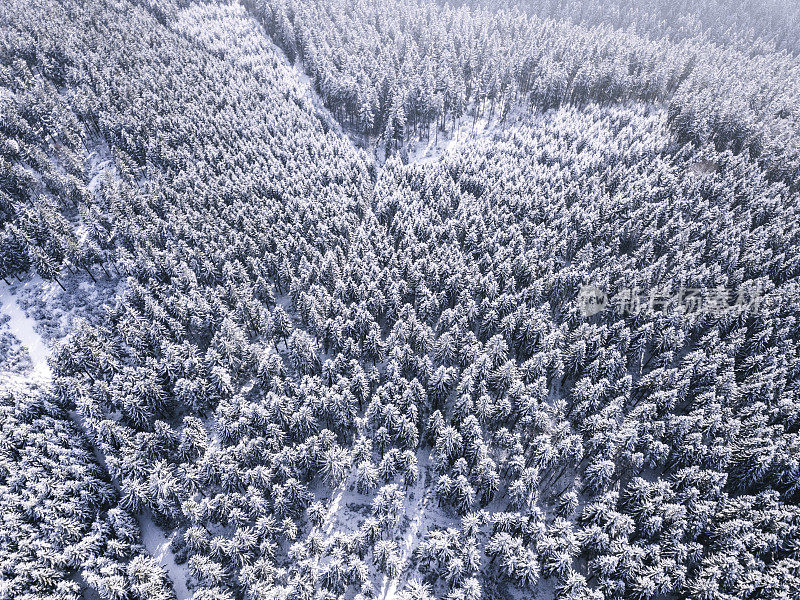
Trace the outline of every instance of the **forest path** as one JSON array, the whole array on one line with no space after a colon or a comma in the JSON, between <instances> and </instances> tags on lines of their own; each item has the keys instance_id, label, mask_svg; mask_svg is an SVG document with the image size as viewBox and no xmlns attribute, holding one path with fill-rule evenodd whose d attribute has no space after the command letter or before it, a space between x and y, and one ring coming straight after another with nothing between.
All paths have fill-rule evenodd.
<instances>
[{"instance_id":1,"label":"forest path","mask_svg":"<svg viewBox=\"0 0 800 600\"><path fill-rule=\"evenodd\" d=\"M24 312L16 300L16 296L5 282L0 282L0 314L7 315L10 319L7 326L10 331L27 351L32 361L32 369L21 372L0 371L0 391L10 391L24 387L33 386L48 386L52 380L52 371L47 361L49 350L43 339L36 330L37 323ZM25 287L36 285L34 281L28 280L20 286Z\"/></svg>"},{"instance_id":2,"label":"forest path","mask_svg":"<svg viewBox=\"0 0 800 600\"><path fill-rule=\"evenodd\" d=\"M10 287L0 280L0 314L7 315L10 319L7 326L10 331L27 351L32 361L32 367L20 372L0 371L0 392L40 387L45 388L51 384L53 376L48 360L50 353L49 347L37 330L37 321L27 315L17 301L17 293L11 291ZM141 529L142 541L148 555L152 556L158 564L164 568L173 584L178 600L187 600L191 596L186 585L186 571L175 562L175 558L170 547L171 537L167 537L162 530L154 524L150 515L146 514L136 517ZM15 286L17 289L32 288L51 285L35 277ZM80 431L90 439L79 414L70 410L69 415ZM95 454L99 462L104 463L105 457L97 450Z\"/></svg>"},{"instance_id":3,"label":"forest path","mask_svg":"<svg viewBox=\"0 0 800 600\"><path fill-rule=\"evenodd\" d=\"M429 505L433 497L430 483L429 466L426 452L420 451L418 455L420 475L414 486L406 491L406 515L410 520L408 527L403 536L399 549L402 562L406 565L419 542L420 538L424 536L430 524L429 519ZM402 580L406 580L409 575L407 565L402 571L399 577L391 580L385 577L380 596L384 600L394 600L396 596L398 587ZM413 500L410 498L413 493ZM423 532L423 523L425 527Z\"/></svg>"},{"instance_id":4,"label":"forest path","mask_svg":"<svg viewBox=\"0 0 800 600\"><path fill-rule=\"evenodd\" d=\"M174 531L168 535L154 523L151 513L147 512L136 517L140 526L142 538L142 542L148 553L166 572L173 585L177 600L188 600L191 596L186 583L188 574L184 565L178 565L171 548L171 543L178 531Z\"/></svg>"}]
</instances>

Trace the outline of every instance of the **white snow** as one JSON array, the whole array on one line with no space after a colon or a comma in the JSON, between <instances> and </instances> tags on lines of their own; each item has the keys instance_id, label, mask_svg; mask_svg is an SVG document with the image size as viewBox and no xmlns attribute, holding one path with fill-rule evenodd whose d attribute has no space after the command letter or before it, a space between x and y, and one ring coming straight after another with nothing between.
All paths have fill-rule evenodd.
<instances>
[{"instance_id":1,"label":"white snow","mask_svg":"<svg viewBox=\"0 0 800 600\"><path fill-rule=\"evenodd\" d=\"M113 164L110 159L99 162L96 167L97 171L92 177L87 187L91 192L95 192L99 187L103 180L108 177L114 177L116 176L109 167L109 166Z\"/></svg>"},{"instance_id":2,"label":"white snow","mask_svg":"<svg viewBox=\"0 0 800 600\"><path fill-rule=\"evenodd\" d=\"M327 537L331 535L334 526L336 522L336 518L338 514L345 487L345 482L343 482L335 492L325 518L322 528Z\"/></svg>"},{"instance_id":3,"label":"white snow","mask_svg":"<svg viewBox=\"0 0 800 600\"><path fill-rule=\"evenodd\" d=\"M33 367L27 371L19 373L0 371L0 392L14 390L30 386L48 386L52 380L53 374L48 362L49 348L41 336L36 330L36 321L25 314L15 298L20 291L47 285L38 278L33 278L17 286L16 293L12 293L7 284L0 282L0 313L10 316L7 327L29 353ZM168 538L153 522L151 515L147 514L138 518L142 534L143 543L148 552L166 571L173 584L178 600L187 600L190 596L186 584L186 570L176 563L170 545L172 537ZM79 427L84 430L82 420L77 412L71 411L70 415ZM97 456L98 460L104 462L104 456ZM34 290L40 294L47 290Z\"/></svg>"},{"instance_id":4,"label":"white snow","mask_svg":"<svg viewBox=\"0 0 800 600\"><path fill-rule=\"evenodd\" d=\"M334 533L334 528L341 529L343 524L340 522L340 518L349 516L341 511L342 502L346 491L348 494L348 498L354 497L354 493L347 492L349 488L354 476L354 469L351 468L346 476L339 486L333 490L330 499L328 500L329 504L323 522L319 528L313 527L308 535L312 535L321 530L328 538Z\"/></svg>"},{"instance_id":5,"label":"white snow","mask_svg":"<svg viewBox=\"0 0 800 600\"><path fill-rule=\"evenodd\" d=\"M410 518L407 530L404 535L399 549L401 558L406 565L413 552L430 525L440 521L439 517L431 519L428 509L432 496L433 487L429 485L428 477L430 462L427 452L421 450L417 453L419 473L419 477L415 485L405 492L405 515ZM408 575L408 568L398 578L390 581L384 580L381 593L383 600L394 600L401 580Z\"/></svg>"},{"instance_id":6,"label":"white snow","mask_svg":"<svg viewBox=\"0 0 800 600\"><path fill-rule=\"evenodd\" d=\"M430 139L409 140L405 143L408 150L409 163L425 164L435 162L447 153L478 139L489 138L516 128L522 125L530 125L538 116L531 113L530 109L522 109L516 106L502 121L497 113L490 118L480 117L473 121L473 116L467 114L457 120L456 127L445 132L440 131L437 138L435 131L431 126ZM452 128L452 123L448 123L448 127Z\"/></svg>"},{"instance_id":7,"label":"white snow","mask_svg":"<svg viewBox=\"0 0 800 600\"><path fill-rule=\"evenodd\" d=\"M383 576L381 586L376 597L382 600L394 600L406 581L413 573L407 568L408 562L420 541L431 527L438 528L453 525L452 518L444 514L432 501L434 496L430 482L431 463L427 452L421 449L417 454L420 477L415 485L404 491L404 523L394 540L398 543L399 554L406 567L397 579L393 579ZM327 500L320 498L328 503L324 520L319 528L312 528L310 535L321 531L327 539L340 534L346 535L356 531L364 519L363 508L369 504L374 494L362 495L355 490L355 469L351 469L343 482L333 490ZM377 576L376 570L371 569L372 575Z\"/></svg>"},{"instance_id":8,"label":"white snow","mask_svg":"<svg viewBox=\"0 0 800 600\"><path fill-rule=\"evenodd\" d=\"M178 600L187 600L191 595L187 587L187 574L185 565L177 565L170 545L177 532L173 532L169 537L153 522L151 513L147 512L137 517L140 526L142 537L142 542L149 554L164 568L172 582Z\"/></svg>"},{"instance_id":9,"label":"white snow","mask_svg":"<svg viewBox=\"0 0 800 600\"><path fill-rule=\"evenodd\" d=\"M9 316L10 320L7 325L10 331L21 343L28 352L31 358L33 366L31 370L21 373L13 373L5 371L0 371L0 391L9 391L27 385L48 385L52 379L52 372L47 361L49 351L44 341L35 328L36 322L25 314L17 302L15 295L4 282L0 282L0 312ZM35 285L31 282L27 282L20 287Z\"/></svg>"}]
</instances>

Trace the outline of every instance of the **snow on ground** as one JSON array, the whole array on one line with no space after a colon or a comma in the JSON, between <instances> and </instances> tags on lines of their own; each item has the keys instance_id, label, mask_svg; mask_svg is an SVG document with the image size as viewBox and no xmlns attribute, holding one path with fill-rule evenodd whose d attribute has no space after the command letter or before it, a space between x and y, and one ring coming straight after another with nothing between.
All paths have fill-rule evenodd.
<instances>
[{"instance_id":1,"label":"snow on ground","mask_svg":"<svg viewBox=\"0 0 800 600\"><path fill-rule=\"evenodd\" d=\"M92 152L87 159L90 164L90 180L87 186L88 190L93 193L97 191L100 187L102 182L107 178L113 179L119 176L115 167L110 151L106 150L105 152Z\"/></svg>"},{"instance_id":2,"label":"snow on ground","mask_svg":"<svg viewBox=\"0 0 800 600\"><path fill-rule=\"evenodd\" d=\"M404 491L405 498L402 524L394 539L398 544L399 553L406 567L397 579L390 579L384 576L380 590L376 597L380 600L394 600L409 578L415 571L410 568L409 562L414 551L430 529L435 529L453 526L454 517L447 515L439 508L434 499L432 482L433 478L431 462L427 450L420 450L417 454L420 476L416 484ZM311 534L322 532L327 539L339 534L353 534L371 512L369 507L376 494L362 495L355 488L355 469L351 469L344 481L325 498L318 495L318 499L327 502L327 511L321 527L312 529Z\"/></svg>"},{"instance_id":3,"label":"snow on ground","mask_svg":"<svg viewBox=\"0 0 800 600\"><path fill-rule=\"evenodd\" d=\"M17 302L16 296L4 282L0 282L0 312L10 318L7 324L10 333L16 337L30 356L32 367L21 372L0 371L0 391L9 391L29 386L47 386L52 379L52 372L47 361L48 349L43 339L36 330L36 322L24 312ZM35 285L34 281L24 283L22 287Z\"/></svg>"},{"instance_id":4,"label":"snow on ground","mask_svg":"<svg viewBox=\"0 0 800 600\"><path fill-rule=\"evenodd\" d=\"M346 481L340 487L336 489L333 496L322 527L323 532L328 536L330 536L336 522L345 488Z\"/></svg>"},{"instance_id":5,"label":"snow on ground","mask_svg":"<svg viewBox=\"0 0 800 600\"><path fill-rule=\"evenodd\" d=\"M46 387L52 380L52 371L48 363L49 349L36 327L42 325L26 314L18 302L18 297L24 297L27 306L39 308L39 302L48 307L59 299L61 290L55 291L56 284L44 281L37 277L32 277L24 283L10 286L0 281L0 314L7 315L9 320L6 326L30 355L32 367L19 372L4 371L0 370L0 392L36 387ZM170 545L172 537L168 537L152 522L152 517L148 514L138 518L142 534L142 540L147 551L166 571L173 584L178 600L187 600L190 596L186 584L186 569L176 563ZM73 411L69 413L78 426L84 431L83 424L79 415ZM70 281L67 285L68 289L72 289L69 283L75 283L75 289L80 289L86 282L77 283ZM104 457L98 456L99 461L104 463ZM38 304L31 300L36 299Z\"/></svg>"},{"instance_id":6,"label":"snow on ground","mask_svg":"<svg viewBox=\"0 0 800 600\"><path fill-rule=\"evenodd\" d=\"M187 600L191 595L187 587L187 575L186 566L177 564L171 548L171 543L177 532L172 532L168 537L153 521L152 516L149 511L137 517L140 526L142 537L142 542L146 549L148 554L154 558L156 562L164 568L172 582L178 600Z\"/></svg>"},{"instance_id":7,"label":"snow on ground","mask_svg":"<svg viewBox=\"0 0 800 600\"><path fill-rule=\"evenodd\" d=\"M503 121L497 113L489 118L481 117L474 120L472 116L466 115L458 119L454 130L445 132L439 131L438 136L432 126L429 139L409 140L407 146L409 163L425 164L437 161L448 152L481 138L492 138L502 133L532 122L536 115L532 115L530 109L523 109L518 107L510 111ZM448 126L453 127L451 122Z\"/></svg>"},{"instance_id":8,"label":"snow on ground","mask_svg":"<svg viewBox=\"0 0 800 600\"><path fill-rule=\"evenodd\" d=\"M329 503L321 527L311 529L310 535L320 531L328 537L335 533L355 531L358 527L359 523L363 516L359 511L353 509L357 506L368 504L369 500L355 491L355 469L350 469L346 477L338 487L332 490L330 497L326 498L321 492L326 486L321 486L315 491L315 495L318 500Z\"/></svg>"},{"instance_id":9,"label":"snow on ground","mask_svg":"<svg viewBox=\"0 0 800 600\"><path fill-rule=\"evenodd\" d=\"M95 324L101 317L103 304L110 303L115 295L121 292L127 282L120 278L109 279L98 269L95 273L96 283L91 280L88 275L82 272L64 277L60 280L66 291L53 282L44 281L38 276L33 277L25 284L12 284L11 289L19 306L35 322L36 329L46 343L51 344L66 337L76 326L78 320L84 320Z\"/></svg>"},{"instance_id":10,"label":"snow on ground","mask_svg":"<svg viewBox=\"0 0 800 600\"><path fill-rule=\"evenodd\" d=\"M432 506L433 498L432 467L428 450L420 450L417 454L419 473L419 478L415 485L406 491L405 504L405 515L409 520L399 545L400 555L406 567L398 578L390 581L384 580L381 592L382 600L394 600L398 591L407 580L412 571L408 567L408 563L414 551L431 527L452 526L452 519L444 514L436 505Z\"/></svg>"}]
</instances>

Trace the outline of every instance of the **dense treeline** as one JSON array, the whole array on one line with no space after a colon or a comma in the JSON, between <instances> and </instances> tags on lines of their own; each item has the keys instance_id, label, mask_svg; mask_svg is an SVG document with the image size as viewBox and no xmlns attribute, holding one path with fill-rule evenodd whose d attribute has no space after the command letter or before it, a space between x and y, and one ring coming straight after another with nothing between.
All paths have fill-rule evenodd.
<instances>
[{"instance_id":1,"label":"dense treeline","mask_svg":"<svg viewBox=\"0 0 800 600\"><path fill-rule=\"evenodd\" d=\"M247 9L235 3L20 1L5 4L4 74L20 72L9 101L23 115L73 114L76 141L61 156L58 140L25 134L26 154L7 157L10 172L21 174L4 214L7 236L32 229L23 216L52 195L41 239L29 236L13 255L27 256L53 239L81 239L99 248L91 273L125 280L100 325L83 325L53 351L54 398L73 412L111 476L101 514L149 516L176 535L172 546L197 600L377 598L396 589L405 600L472 600L537 595L584 599L712 598L785 599L800 589L798 278L798 206L790 159L784 171L768 161L771 126L793 144L794 85L785 82L761 103L759 90L796 68L792 58L771 53L751 58L697 41L649 42L633 33L406 2L393 14L388 3L251 5L292 58L300 58L344 126L361 127L342 89L377 93L375 118L426 69L464 91L462 108L426 116L423 104L402 106L406 128L502 109L520 83L514 61L527 42L537 49L522 96L561 90L530 125L454 149L439 162L405 165L391 158L379 172L312 101ZM719 287L763 298L758 310L684 313L675 307L627 313L615 306L588 318L580 312L579 288L587 283L614 294L699 287L708 299ZM83 197L72 207L59 189L46 189L39 174L58 170L70 152L85 162L96 147L109 155L108 173L74 169ZM123 578L134 568L156 576L152 563L123 552L102 574L120 585L94 585L103 599L138 598ZM699 69L684 49L693 43L709 60ZM101 530L95 556L121 537ZM758 128L738 135L744 105ZM78 437L73 427L46 422L44 441L61 427ZM787 102L785 115L760 118L778 102ZM495 97L484 84L487 73L499 76ZM27 559L3 552L10 570ZM33 564L58 562L45 548ZM551 74L588 60L555 82ZM7 274L21 276L29 263L18 262ZM608 87L618 67L624 86ZM663 80L651 77L666 56ZM73 574L63 564L53 581ZM37 81L42 94L25 101ZM39 167L23 157L40 153Z\"/></svg>"},{"instance_id":2,"label":"dense treeline","mask_svg":"<svg viewBox=\"0 0 800 600\"><path fill-rule=\"evenodd\" d=\"M89 97L82 97L76 88L91 77L80 69L81 59L53 33L36 37L29 28L3 27L0 40L0 161L0 277L8 283L30 271L58 283L62 273L86 272L91 278L112 276L116 239L102 235L89 225L92 219L113 219L113 211L96 205L94 191L107 172L132 174L137 166L126 152L131 148L122 144L107 144L101 128L101 116L88 110ZM0 20L8 24L31 18L20 14L19 6L5 3L0 9ZM80 9L60 7L60 18L69 19ZM82 231L75 228L75 223L83 225Z\"/></svg>"},{"instance_id":3,"label":"dense treeline","mask_svg":"<svg viewBox=\"0 0 800 600\"><path fill-rule=\"evenodd\" d=\"M345 2L252 2L252 9L262 17L268 29L290 58L301 60L327 105L341 119L362 132L382 137L389 144L429 132L431 124L442 130L469 111L470 116L505 116L517 103L548 109L564 103L617 102L634 99L661 101L668 97L681 81L689 67L690 56L673 50L665 58L663 46L648 43L633 35L607 30L600 36L594 30L525 16L519 9L501 12L443 6L430 2L371 2L356 0Z\"/></svg>"},{"instance_id":4,"label":"dense treeline","mask_svg":"<svg viewBox=\"0 0 800 600\"><path fill-rule=\"evenodd\" d=\"M0 592L4 598L79 600L89 588L106 598L127 598L139 600L169 600L175 596L162 569L143 553L138 525L131 515L116 507L117 493L93 455L92 447L63 410L45 395L4 395L0 396L0 507L3 517L0 534L2 540Z\"/></svg>"},{"instance_id":5,"label":"dense treeline","mask_svg":"<svg viewBox=\"0 0 800 600\"><path fill-rule=\"evenodd\" d=\"M480 461L468 456L468 441L478 435L509 484L497 493L525 518L525 526L501 539L495 526L485 550L513 564L516 549L535 548L542 575L557 577L567 596L588 582L607 597L777 597L788 588L779 581L797 581L796 553L783 554L797 522L797 346L794 310L798 264L781 252L797 242L796 206L784 184L770 184L753 164L730 153L671 152L662 114L560 111L543 125L451 154L441 165L387 169L376 212L403 252L414 290L424 290L418 305L439 334L432 355L451 369L452 417L457 450L441 464L440 493L461 512L478 509L487 484ZM593 282L613 295L627 288L646 290L687 287L745 289L761 285L767 302L758 314L684 315L672 311L627 315L611 309L586 322L574 300L584 282ZM767 528L780 542L765 555L748 546L714 542L739 504L759 506L742 519L758 519L761 509L781 517ZM543 527L534 519L536 504L569 519ZM754 564L764 566L758 573L744 567L725 577L716 564ZM709 160L714 172L700 174L690 166ZM509 578L523 580L520 568L504 567ZM464 472L471 487L465 493L457 480ZM771 246L777 230L788 236ZM754 216L767 204L770 215Z\"/></svg>"},{"instance_id":6,"label":"dense treeline","mask_svg":"<svg viewBox=\"0 0 800 600\"><path fill-rule=\"evenodd\" d=\"M734 46L747 52L785 50L797 54L800 49L800 8L797 4L780 0L712 0L701 2L685 0L588 0L577 3L564 0L526 0L519 4L503 0L466 0L464 4L498 7L516 5L541 17L591 25L604 24L620 29L632 28L651 38L668 38L674 40L702 38L724 46Z\"/></svg>"},{"instance_id":7,"label":"dense treeline","mask_svg":"<svg viewBox=\"0 0 800 600\"><path fill-rule=\"evenodd\" d=\"M337 117L355 130L375 137L389 151L406 141L454 128L460 118L494 117L502 121L514 107L548 110L562 105L617 104L634 100L669 105L671 125L682 142L712 143L720 150L746 151L759 159L771 177L796 185L800 171L800 150L796 135L800 127L799 63L796 56L770 51L752 53L735 46L721 47L701 37L653 40L632 30L551 20L516 9L502 10L450 6L429 0L346 0L334 3L311 0L250 0L246 2L290 58L301 62L324 101Z\"/></svg>"}]
</instances>

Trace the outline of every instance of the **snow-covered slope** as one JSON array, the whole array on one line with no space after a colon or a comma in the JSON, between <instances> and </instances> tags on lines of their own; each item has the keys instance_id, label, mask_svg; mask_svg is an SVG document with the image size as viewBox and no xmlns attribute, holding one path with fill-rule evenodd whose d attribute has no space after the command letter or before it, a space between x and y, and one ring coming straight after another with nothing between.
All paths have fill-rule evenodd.
<instances>
[{"instance_id":1,"label":"snow-covered slope","mask_svg":"<svg viewBox=\"0 0 800 600\"><path fill-rule=\"evenodd\" d=\"M0 391L8 391L22 387L39 385L44 386L48 385L52 378L52 372L47 362L48 350L44 341L36 330L36 322L25 314L17 302L16 296L4 282L0 282L0 313L7 315L10 319L7 324L10 331L20 342L22 346L29 354L32 362L32 368L21 372L14 372L0 371ZM35 280L29 280L20 286L28 287L42 284Z\"/></svg>"}]
</instances>

